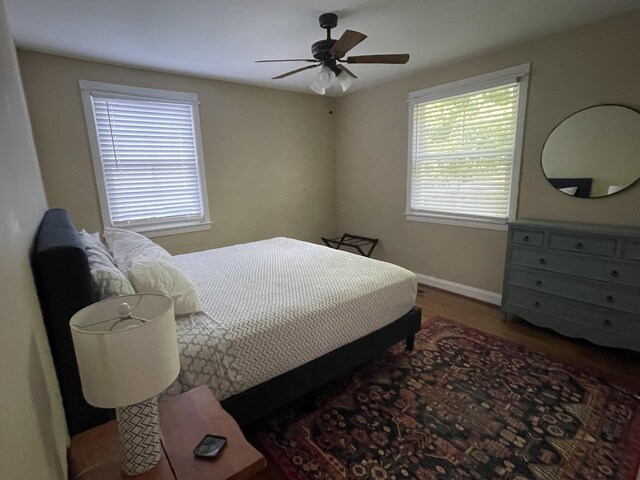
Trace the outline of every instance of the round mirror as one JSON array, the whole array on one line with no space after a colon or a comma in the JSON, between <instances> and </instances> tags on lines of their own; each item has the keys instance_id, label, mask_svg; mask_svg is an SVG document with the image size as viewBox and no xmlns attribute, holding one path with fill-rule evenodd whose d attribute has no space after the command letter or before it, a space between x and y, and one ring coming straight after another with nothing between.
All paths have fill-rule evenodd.
<instances>
[{"instance_id":1,"label":"round mirror","mask_svg":"<svg viewBox=\"0 0 640 480\"><path fill-rule=\"evenodd\" d=\"M564 120L551 132L544 145L542 155L542 166L544 173L551 185L565 194L577 197L590 198L605 197L628 187L640 178L640 113L633 109L618 105L603 105L590 107L575 113Z\"/></svg>"}]
</instances>

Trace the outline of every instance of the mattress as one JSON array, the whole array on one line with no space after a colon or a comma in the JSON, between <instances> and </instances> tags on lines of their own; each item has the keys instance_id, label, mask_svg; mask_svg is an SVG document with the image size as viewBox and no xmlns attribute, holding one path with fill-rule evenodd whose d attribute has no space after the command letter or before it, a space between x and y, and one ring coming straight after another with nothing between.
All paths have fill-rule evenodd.
<instances>
[{"instance_id":1,"label":"mattress","mask_svg":"<svg viewBox=\"0 0 640 480\"><path fill-rule=\"evenodd\" d=\"M203 312L177 318L177 334L180 351L181 374L166 393L176 394L201 385L209 385L220 401L297 367L383 327L404 315L414 306L417 289L417 277L411 272L398 266L326 247L287 238L275 238L267 240L175 256L176 262L195 285L203 306Z\"/></svg>"}]
</instances>

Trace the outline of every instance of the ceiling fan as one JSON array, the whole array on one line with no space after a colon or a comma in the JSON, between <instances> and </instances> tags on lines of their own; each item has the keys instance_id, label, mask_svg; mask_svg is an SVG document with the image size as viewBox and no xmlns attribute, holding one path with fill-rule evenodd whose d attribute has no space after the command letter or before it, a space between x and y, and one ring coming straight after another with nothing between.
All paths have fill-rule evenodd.
<instances>
[{"instance_id":1,"label":"ceiling fan","mask_svg":"<svg viewBox=\"0 0 640 480\"><path fill-rule=\"evenodd\" d=\"M319 26L327 31L326 39L313 43L311 49L313 59L298 59L259 60L255 63L280 62L310 62L314 64L292 70L274 77L272 79L281 79L306 70L322 67L310 88L315 92L323 95L336 78L342 91L346 91L357 76L343 64L406 64L409 59L409 54L386 54L351 56L343 58L350 50L368 37L360 32L346 30L337 40L331 38L331 29L336 27L338 19L337 15L333 13L326 13L319 16Z\"/></svg>"}]
</instances>

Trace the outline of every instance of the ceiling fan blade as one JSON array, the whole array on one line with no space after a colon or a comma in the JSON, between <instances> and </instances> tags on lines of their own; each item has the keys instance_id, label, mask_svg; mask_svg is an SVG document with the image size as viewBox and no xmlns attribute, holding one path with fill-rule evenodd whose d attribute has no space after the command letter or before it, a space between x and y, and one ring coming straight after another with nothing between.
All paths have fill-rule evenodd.
<instances>
[{"instance_id":1,"label":"ceiling fan blade","mask_svg":"<svg viewBox=\"0 0 640 480\"><path fill-rule=\"evenodd\" d=\"M302 71L318 67L321 65L319 64L315 64L317 65L311 65L296 69L277 76L271 78L274 79L279 79L284 78Z\"/></svg>"},{"instance_id":2,"label":"ceiling fan blade","mask_svg":"<svg viewBox=\"0 0 640 480\"><path fill-rule=\"evenodd\" d=\"M346 53L365 39L367 38L367 36L359 32L348 30L346 30L337 41L330 50L330 52L334 58L339 58L343 57Z\"/></svg>"},{"instance_id":3,"label":"ceiling fan blade","mask_svg":"<svg viewBox=\"0 0 640 480\"><path fill-rule=\"evenodd\" d=\"M338 68L346 73L355 79L359 78L349 69L346 66L342 65L337 65L337 69Z\"/></svg>"},{"instance_id":4,"label":"ceiling fan blade","mask_svg":"<svg viewBox=\"0 0 640 480\"><path fill-rule=\"evenodd\" d=\"M281 59L273 60L269 59L271 60L260 60L253 62L255 63L259 63L278 62L318 62L318 60L314 59Z\"/></svg>"},{"instance_id":5,"label":"ceiling fan blade","mask_svg":"<svg viewBox=\"0 0 640 480\"><path fill-rule=\"evenodd\" d=\"M410 54L382 54L380 55L373 55L351 56L346 59L346 63L355 64L359 63L376 64L406 64L410 58Z\"/></svg>"}]
</instances>

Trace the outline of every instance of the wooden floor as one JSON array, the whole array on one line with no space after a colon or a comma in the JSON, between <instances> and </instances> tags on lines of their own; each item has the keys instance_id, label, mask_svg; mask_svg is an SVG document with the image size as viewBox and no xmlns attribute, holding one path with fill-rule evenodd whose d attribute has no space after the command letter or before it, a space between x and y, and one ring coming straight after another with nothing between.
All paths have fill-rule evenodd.
<instances>
[{"instance_id":1,"label":"wooden floor","mask_svg":"<svg viewBox=\"0 0 640 480\"><path fill-rule=\"evenodd\" d=\"M420 286L416 304L422 308L422 317L423 323L436 316L448 318L492 334L524 345L531 350L539 352L559 361L584 367L613 383L617 383L632 391L640 393L640 354L624 350L600 347L585 341L564 337L548 329L536 327L521 320L503 321L499 307L429 287ZM267 469L253 479L257 480L286 480L279 470L270 461Z\"/></svg>"}]
</instances>

